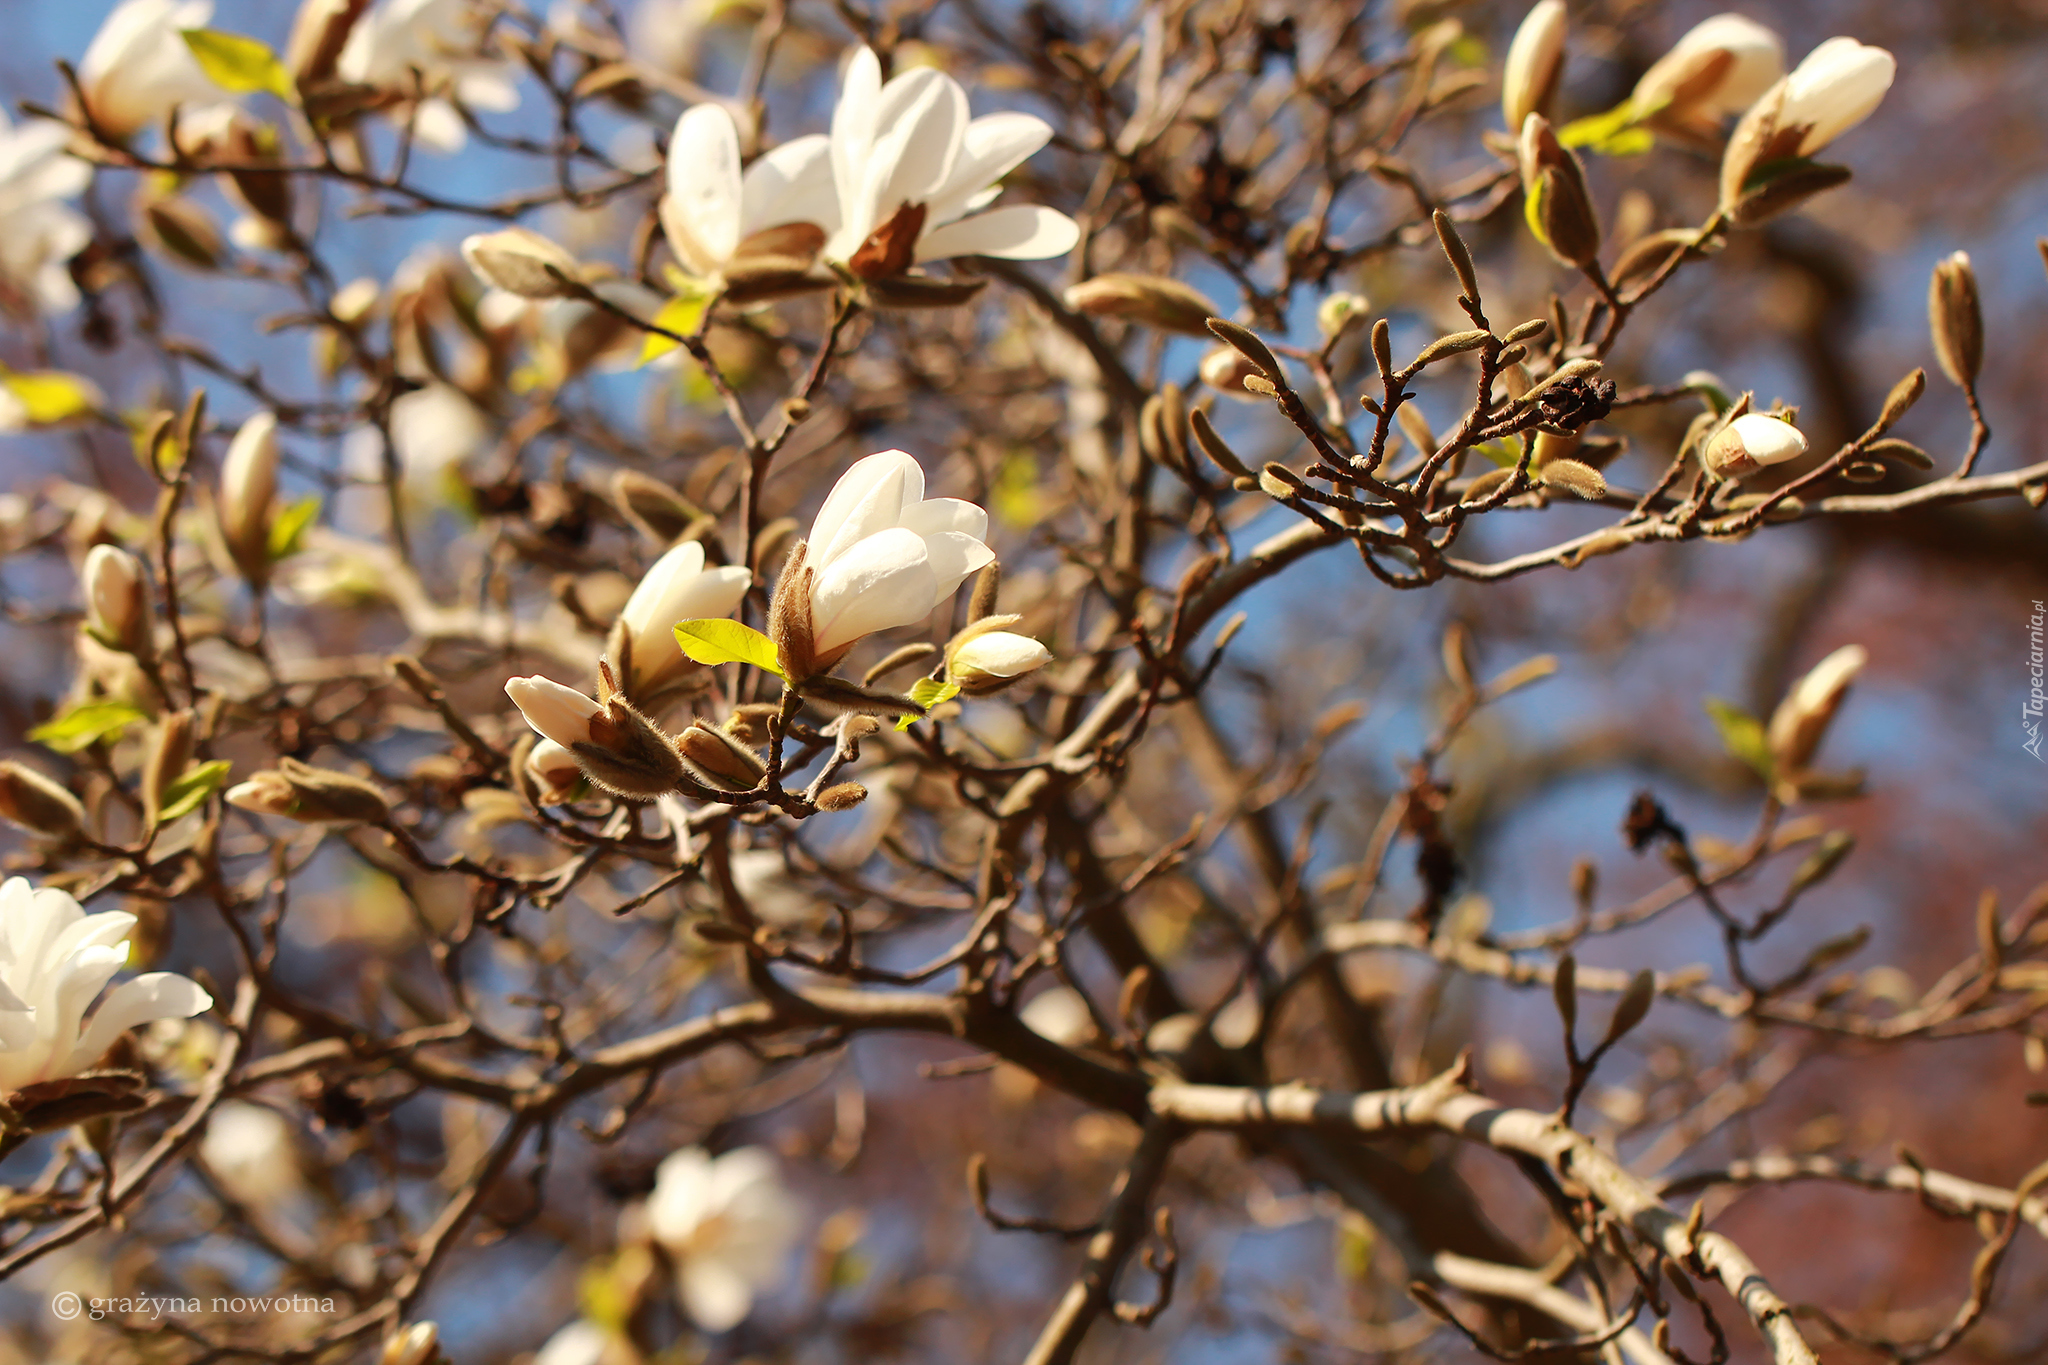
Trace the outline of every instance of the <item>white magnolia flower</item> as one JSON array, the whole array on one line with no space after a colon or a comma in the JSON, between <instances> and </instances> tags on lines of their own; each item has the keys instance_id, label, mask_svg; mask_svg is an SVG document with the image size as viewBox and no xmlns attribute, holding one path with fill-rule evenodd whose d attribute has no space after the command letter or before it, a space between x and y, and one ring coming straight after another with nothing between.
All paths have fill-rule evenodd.
<instances>
[{"instance_id":1,"label":"white magnolia flower","mask_svg":"<svg viewBox=\"0 0 2048 1365\"><path fill-rule=\"evenodd\" d=\"M1768 466L1793 460L1806 453L1809 444L1803 434L1788 422L1769 414L1749 413L1735 419L1709 441L1701 457L1709 471L1723 478L1740 479Z\"/></svg>"},{"instance_id":2,"label":"white magnolia flower","mask_svg":"<svg viewBox=\"0 0 2048 1365\"><path fill-rule=\"evenodd\" d=\"M302 1186L302 1179L291 1122L266 1106L228 1099L211 1114L199 1150L205 1165L228 1193L243 1204L258 1208L274 1207Z\"/></svg>"},{"instance_id":3,"label":"white magnolia flower","mask_svg":"<svg viewBox=\"0 0 2048 1365\"><path fill-rule=\"evenodd\" d=\"M837 221L829 139L819 134L791 140L760 156L742 172L738 128L723 106L702 103L685 111L676 123L668 154L667 188L660 202L660 217L668 242L684 269L707 280L720 276L756 233L795 224L813 224L823 231Z\"/></svg>"},{"instance_id":4,"label":"white magnolia flower","mask_svg":"<svg viewBox=\"0 0 2048 1365\"><path fill-rule=\"evenodd\" d=\"M414 135L424 145L446 153L461 150L468 132L456 105L503 113L519 106L515 69L507 63L480 55L478 15L469 0L385 0L357 21L336 61L336 74L344 81L409 96L422 88L427 96L398 117L411 119Z\"/></svg>"},{"instance_id":5,"label":"white magnolia flower","mask_svg":"<svg viewBox=\"0 0 2048 1365\"><path fill-rule=\"evenodd\" d=\"M1040 206L1010 206L981 212L997 193L999 179L1045 145L1053 131L1043 120L1023 113L1001 113L970 119L966 93L951 77L926 67L909 70L883 84L877 55L863 46L851 61L831 122L830 155L838 212L822 254L870 277L897 273L913 263L973 254L1015 259L1042 259L1066 254L1079 241L1079 227L1062 213ZM903 210L911 210L901 229L902 240L883 232Z\"/></svg>"},{"instance_id":6,"label":"white magnolia flower","mask_svg":"<svg viewBox=\"0 0 2048 1365\"><path fill-rule=\"evenodd\" d=\"M236 561L246 573L259 574L268 569L269 554L268 542L281 455L275 414L266 410L252 416L239 428L223 461L220 481L219 518L223 536Z\"/></svg>"},{"instance_id":7,"label":"white magnolia flower","mask_svg":"<svg viewBox=\"0 0 2048 1365\"><path fill-rule=\"evenodd\" d=\"M675 546L660 557L639 582L620 613L621 658L615 658L628 694L637 699L650 699L694 665L680 651L672 630L681 621L728 616L739 606L753 580L750 570L734 566L707 568L703 543L694 540Z\"/></svg>"},{"instance_id":8,"label":"white magnolia flower","mask_svg":"<svg viewBox=\"0 0 2048 1365\"><path fill-rule=\"evenodd\" d=\"M61 201L79 195L91 180L91 165L65 152L71 130L53 120L29 120L15 126L0 110L0 303L15 311L60 313L77 305L78 293L66 266L68 261L92 239L90 221Z\"/></svg>"},{"instance_id":9,"label":"white magnolia flower","mask_svg":"<svg viewBox=\"0 0 2048 1365\"><path fill-rule=\"evenodd\" d=\"M1837 649L1816 665L1798 681L1772 714L1767 733L1767 743L1779 770L1795 771L1806 767L1851 684L1869 660L1867 650L1859 644L1850 644Z\"/></svg>"},{"instance_id":10,"label":"white magnolia flower","mask_svg":"<svg viewBox=\"0 0 2048 1365\"><path fill-rule=\"evenodd\" d=\"M213 15L213 0L123 0L107 17L77 66L80 88L96 123L113 136L126 137L165 117L174 107L208 105L227 101L227 94L206 76L181 35L181 30L206 27Z\"/></svg>"},{"instance_id":11,"label":"white magnolia flower","mask_svg":"<svg viewBox=\"0 0 2048 1365\"><path fill-rule=\"evenodd\" d=\"M764 1147L744 1147L714 1158L700 1147L677 1150L661 1163L647 1208L648 1230L676 1262L679 1293L685 1310L698 1325L715 1333L738 1325L751 1311L755 1295L779 1282L801 1226L801 1209L781 1181L774 1158Z\"/></svg>"},{"instance_id":12,"label":"white magnolia flower","mask_svg":"<svg viewBox=\"0 0 2048 1365\"><path fill-rule=\"evenodd\" d=\"M1784 74L1783 43L1774 31L1740 14L1722 13L1705 20L1687 32L1639 79L1631 100L1640 117L1655 115L1680 122L1717 124L1724 116L1745 110Z\"/></svg>"},{"instance_id":13,"label":"white magnolia flower","mask_svg":"<svg viewBox=\"0 0 2048 1365\"><path fill-rule=\"evenodd\" d=\"M1797 143L1788 155L1811 156L1868 117L1882 101L1896 74L1896 60L1891 52L1844 37L1834 37L1817 46L1785 79L1783 102L1776 110L1775 125L1782 134L1797 133Z\"/></svg>"},{"instance_id":14,"label":"white magnolia flower","mask_svg":"<svg viewBox=\"0 0 2048 1365\"><path fill-rule=\"evenodd\" d=\"M1000 690L1015 680L1042 667L1053 660L1053 653L1035 638L1000 629L990 629L974 635L953 649L947 662L947 676L969 696L982 695Z\"/></svg>"},{"instance_id":15,"label":"white magnolia flower","mask_svg":"<svg viewBox=\"0 0 2048 1365\"><path fill-rule=\"evenodd\" d=\"M192 980L173 972L148 972L113 989L86 1022L87 1009L128 960L134 915L116 910L88 915L70 894L51 888L32 888L25 879L13 878L0 885L0 1093L74 1075L92 1067L124 1033L138 1025L196 1015L212 1007L212 998Z\"/></svg>"},{"instance_id":16,"label":"white magnolia flower","mask_svg":"<svg viewBox=\"0 0 2048 1365\"><path fill-rule=\"evenodd\" d=\"M972 503L953 498L924 499L924 474L916 459L897 449L862 458L839 479L814 521L805 549L804 570L810 575L809 632L817 667L830 668L860 637L922 621L968 577L995 559L986 545L987 513Z\"/></svg>"},{"instance_id":17,"label":"white magnolia flower","mask_svg":"<svg viewBox=\"0 0 2048 1365\"><path fill-rule=\"evenodd\" d=\"M583 780L581 768L574 754L567 748L551 739L543 738L534 746L526 761L527 769L540 787L542 797L550 804L561 804L568 799Z\"/></svg>"},{"instance_id":18,"label":"white magnolia flower","mask_svg":"<svg viewBox=\"0 0 2048 1365\"><path fill-rule=\"evenodd\" d=\"M1563 70L1568 23L1565 0L1542 0L1528 11L1513 37L1503 64L1502 109L1508 129L1519 132L1530 112L1547 114Z\"/></svg>"},{"instance_id":19,"label":"white magnolia flower","mask_svg":"<svg viewBox=\"0 0 2048 1365\"><path fill-rule=\"evenodd\" d=\"M1039 993L1019 1011L1019 1019L1035 1033L1061 1046L1074 1047L1089 1041L1096 1033L1096 1022L1085 999L1073 987L1058 985Z\"/></svg>"},{"instance_id":20,"label":"white magnolia flower","mask_svg":"<svg viewBox=\"0 0 2048 1365\"><path fill-rule=\"evenodd\" d=\"M153 634L153 614L148 581L137 557L114 545L100 544L87 554L82 570L87 629L102 642L130 654L144 655L151 649Z\"/></svg>"},{"instance_id":21,"label":"white magnolia flower","mask_svg":"<svg viewBox=\"0 0 2048 1365\"><path fill-rule=\"evenodd\" d=\"M570 750L578 743L592 743L591 722L604 709L594 700L574 689L541 676L536 675L510 679L504 689L533 729L547 739Z\"/></svg>"}]
</instances>

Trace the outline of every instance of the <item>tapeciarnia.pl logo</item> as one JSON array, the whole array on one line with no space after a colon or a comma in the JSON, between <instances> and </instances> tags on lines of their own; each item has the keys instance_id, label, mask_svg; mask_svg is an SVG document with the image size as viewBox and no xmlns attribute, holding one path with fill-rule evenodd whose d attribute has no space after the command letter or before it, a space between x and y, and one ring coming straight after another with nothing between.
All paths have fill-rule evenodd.
<instances>
[{"instance_id":1,"label":"tapeciarnia.pl logo","mask_svg":"<svg viewBox=\"0 0 2048 1365\"><path fill-rule=\"evenodd\" d=\"M2030 620L2028 668L2031 684L2029 695L2023 705L2022 723L2026 736L2023 748L2039 761L2045 761L2042 752L2042 721L2044 705L2048 705L2048 691L2044 691L2044 619L2048 619L2048 609L2041 600L2035 600Z\"/></svg>"}]
</instances>

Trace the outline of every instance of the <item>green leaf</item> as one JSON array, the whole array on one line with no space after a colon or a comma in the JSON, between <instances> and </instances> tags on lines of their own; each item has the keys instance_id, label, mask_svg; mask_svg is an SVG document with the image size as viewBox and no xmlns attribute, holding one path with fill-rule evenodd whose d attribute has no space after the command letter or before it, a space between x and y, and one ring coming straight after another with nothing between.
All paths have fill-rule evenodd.
<instances>
[{"instance_id":1,"label":"green leaf","mask_svg":"<svg viewBox=\"0 0 2048 1365\"><path fill-rule=\"evenodd\" d=\"M1520 462L1521 450L1518 442L1511 442L1505 439L1497 439L1470 447L1472 452L1481 456L1500 468L1507 469L1515 468Z\"/></svg>"},{"instance_id":2,"label":"green leaf","mask_svg":"<svg viewBox=\"0 0 2048 1365\"><path fill-rule=\"evenodd\" d=\"M677 295L664 304L652 321L653 325L680 335L694 334L712 297L709 292L686 292ZM679 343L667 336L648 332L637 365L642 366L678 348Z\"/></svg>"},{"instance_id":3,"label":"green leaf","mask_svg":"<svg viewBox=\"0 0 2048 1365\"><path fill-rule=\"evenodd\" d=\"M929 710L957 695L960 691L959 684L951 681L943 682L928 677L918 679L910 688L908 694L912 700ZM904 716L898 719L896 728L899 732L905 730L919 717Z\"/></svg>"},{"instance_id":4,"label":"green leaf","mask_svg":"<svg viewBox=\"0 0 2048 1365\"><path fill-rule=\"evenodd\" d=\"M27 737L63 754L75 753L99 741L116 739L129 725L147 720L147 714L129 702L103 699L85 702L29 731Z\"/></svg>"},{"instance_id":5,"label":"green leaf","mask_svg":"<svg viewBox=\"0 0 2048 1365\"><path fill-rule=\"evenodd\" d=\"M270 560L275 563L299 551L307 531L321 510L322 502L318 496L309 496L285 505L274 518L269 529L267 552Z\"/></svg>"},{"instance_id":6,"label":"green leaf","mask_svg":"<svg viewBox=\"0 0 2048 1365\"><path fill-rule=\"evenodd\" d=\"M294 82L271 48L259 40L243 35L200 28L180 30L181 35L206 77L221 88L235 93L270 92L288 101L294 100L296 93Z\"/></svg>"},{"instance_id":7,"label":"green leaf","mask_svg":"<svg viewBox=\"0 0 2048 1365\"><path fill-rule=\"evenodd\" d=\"M1768 782L1772 777L1772 764L1764 726L1762 722L1735 704L1719 698L1706 698L1704 707L1719 732L1726 751L1756 771Z\"/></svg>"},{"instance_id":8,"label":"green leaf","mask_svg":"<svg viewBox=\"0 0 2048 1365\"><path fill-rule=\"evenodd\" d=\"M100 398L96 388L88 381L79 376L58 371L13 372L0 367L0 382L24 410L23 416L31 426L47 426L89 414L99 406Z\"/></svg>"},{"instance_id":9,"label":"green leaf","mask_svg":"<svg viewBox=\"0 0 2048 1365\"><path fill-rule=\"evenodd\" d=\"M159 813L159 823L167 823L183 816L196 808L224 785L232 766L230 760L215 760L194 767L171 783L164 793L164 803Z\"/></svg>"},{"instance_id":10,"label":"green leaf","mask_svg":"<svg viewBox=\"0 0 2048 1365\"><path fill-rule=\"evenodd\" d=\"M732 662L747 663L779 677L785 677L774 642L763 633L734 620L720 618L684 621L674 627L674 634L683 653L698 664L713 665Z\"/></svg>"},{"instance_id":11,"label":"green leaf","mask_svg":"<svg viewBox=\"0 0 2048 1365\"><path fill-rule=\"evenodd\" d=\"M1639 110L1633 100L1628 100L1610 110L1573 121L1557 132L1560 143L1567 147L1581 147L1598 154L1613 157L1639 155L1650 150L1655 144L1654 135L1640 124L1653 110Z\"/></svg>"},{"instance_id":12,"label":"green leaf","mask_svg":"<svg viewBox=\"0 0 2048 1365\"><path fill-rule=\"evenodd\" d=\"M1541 209L1544 180L1540 176L1535 184L1525 186L1525 219L1532 234L1538 241L1547 247L1550 242L1542 224Z\"/></svg>"}]
</instances>

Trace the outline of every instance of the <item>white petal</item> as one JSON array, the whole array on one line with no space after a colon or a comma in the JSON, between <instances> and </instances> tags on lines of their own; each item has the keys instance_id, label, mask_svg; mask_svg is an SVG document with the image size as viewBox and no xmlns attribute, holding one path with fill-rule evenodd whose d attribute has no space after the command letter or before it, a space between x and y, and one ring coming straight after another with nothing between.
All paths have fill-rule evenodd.
<instances>
[{"instance_id":1,"label":"white petal","mask_svg":"<svg viewBox=\"0 0 2048 1365\"><path fill-rule=\"evenodd\" d=\"M1828 39L1805 58L1788 78L1784 104L1779 117L1780 127L1812 126L1798 147L1800 155L1812 155L1869 116L1882 101L1896 74L1896 60L1890 52L1843 37Z\"/></svg>"},{"instance_id":2,"label":"white petal","mask_svg":"<svg viewBox=\"0 0 2048 1365\"><path fill-rule=\"evenodd\" d=\"M504 688L533 729L567 748L590 741L590 721L602 710L595 701L574 689L539 676L510 679Z\"/></svg>"},{"instance_id":3,"label":"white petal","mask_svg":"<svg viewBox=\"0 0 2048 1365\"><path fill-rule=\"evenodd\" d=\"M210 1009L214 999L193 980L173 972L151 972L137 977L114 989L96 1011L85 1034L65 1065L65 1075L91 1067L128 1029L161 1019L188 1018Z\"/></svg>"},{"instance_id":4,"label":"white petal","mask_svg":"<svg viewBox=\"0 0 2048 1365\"><path fill-rule=\"evenodd\" d=\"M965 579L993 561L995 557L992 551L978 539L964 533L947 531L924 537L928 561L934 578L934 605L945 600Z\"/></svg>"},{"instance_id":5,"label":"white petal","mask_svg":"<svg viewBox=\"0 0 2048 1365\"><path fill-rule=\"evenodd\" d=\"M940 597L924 539L898 526L871 536L846 550L817 576L812 595L812 622L818 653L829 653L868 634L918 622L928 615Z\"/></svg>"},{"instance_id":6,"label":"white petal","mask_svg":"<svg viewBox=\"0 0 2048 1365\"><path fill-rule=\"evenodd\" d=\"M928 227L944 224L960 216L1005 175L1044 146L1050 140L1053 130L1045 121L1029 114L1006 112L976 118L967 126L961 152L944 188L932 201L927 219Z\"/></svg>"},{"instance_id":7,"label":"white petal","mask_svg":"<svg viewBox=\"0 0 2048 1365\"><path fill-rule=\"evenodd\" d=\"M907 203L927 203L947 186L969 120L965 93L951 77L925 67L900 75L883 90L878 113L878 133L863 171L861 187L850 217L878 226Z\"/></svg>"},{"instance_id":8,"label":"white petal","mask_svg":"<svg viewBox=\"0 0 2048 1365\"><path fill-rule=\"evenodd\" d=\"M1070 252L1079 240L1079 226L1062 213L1040 206L1007 206L951 223L924 234L917 247L917 261L928 261L972 254L1023 260L1052 258Z\"/></svg>"},{"instance_id":9,"label":"white petal","mask_svg":"<svg viewBox=\"0 0 2048 1365\"><path fill-rule=\"evenodd\" d=\"M807 563L817 570L856 542L889 527L899 525L906 510L923 500L924 473L915 459L899 449L872 454L855 463L836 483L811 526Z\"/></svg>"},{"instance_id":10,"label":"white petal","mask_svg":"<svg viewBox=\"0 0 2048 1365\"><path fill-rule=\"evenodd\" d=\"M631 631L640 635L662 612L662 605L672 587L701 573L706 562L702 542L692 540L676 546L665 553L652 565L634 590L620 614Z\"/></svg>"},{"instance_id":11,"label":"white petal","mask_svg":"<svg viewBox=\"0 0 2048 1365\"><path fill-rule=\"evenodd\" d=\"M955 652L952 663L956 670L969 669L1002 678L1016 677L1041 667L1052 660L1052 652L1037 639L1006 631L991 631L970 640Z\"/></svg>"},{"instance_id":12,"label":"white petal","mask_svg":"<svg viewBox=\"0 0 2048 1365\"><path fill-rule=\"evenodd\" d=\"M741 236L742 183L738 133L730 113L722 106L702 103L685 111L676 124L670 150L663 222L678 256L693 270L706 275L729 260Z\"/></svg>"},{"instance_id":13,"label":"white petal","mask_svg":"<svg viewBox=\"0 0 2048 1365\"><path fill-rule=\"evenodd\" d=\"M436 98L419 102L411 124L415 141L422 146L446 154L458 152L466 145L468 133L467 126L455 106L446 100Z\"/></svg>"},{"instance_id":14,"label":"white petal","mask_svg":"<svg viewBox=\"0 0 2048 1365\"><path fill-rule=\"evenodd\" d=\"M655 1239L672 1248L681 1247L709 1213L706 1197L713 1159L702 1147L678 1149L662 1161L657 1169L655 1186L646 1205L649 1231Z\"/></svg>"},{"instance_id":15,"label":"white petal","mask_svg":"<svg viewBox=\"0 0 2048 1365\"><path fill-rule=\"evenodd\" d=\"M945 532L957 532L978 540L986 540L989 516L986 511L974 503L954 498L935 498L919 502L904 511L897 523L922 535L930 536Z\"/></svg>"},{"instance_id":16,"label":"white petal","mask_svg":"<svg viewBox=\"0 0 2048 1365\"><path fill-rule=\"evenodd\" d=\"M833 112L830 135L832 171L841 220L839 226L842 231L856 231L863 239L873 225L869 222L853 223L847 222L876 131L876 111L881 89L880 63L874 52L865 46L856 51L847 69L841 91Z\"/></svg>"},{"instance_id":17,"label":"white petal","mask_svg":"<svg viewBox=\"0 0 2048 1365\"><path fill-rule=\"evenodd\" d=\"M719 1333L736 1326L751 1312L753 1295L751 1286L734 1269L714 1256L692 1256L685 1259L679 1270L679 1291L689 1317L706 1332Z\"/></svg>"},{"instance_id":18,"label":"white petal","mask_svg":"<svg viewBox=\"0 0 2048 1365\"><path fill-rule=\"evenodd\" d=\"M740 239L764 229L792 223L813 223L829 234L838 226L838 201L832 177L829 137L810 135L787 142L758 158L745 172L741 181Z\"/></svg>"}]
</instances>

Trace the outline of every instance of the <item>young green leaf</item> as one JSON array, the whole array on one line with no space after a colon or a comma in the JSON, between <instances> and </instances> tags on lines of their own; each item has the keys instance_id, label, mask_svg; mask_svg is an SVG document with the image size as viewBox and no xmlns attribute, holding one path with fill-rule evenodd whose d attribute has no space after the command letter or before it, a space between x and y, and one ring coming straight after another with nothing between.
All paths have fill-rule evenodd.
<instances>
[{"instance_id":1,"label":"young green leaf","mask_svg":"<svg viewBox=\"0 0 2048 1365\"><path fill-rule=\"evenodd\" d=\"M22 406L27 423L34 426L48 426L91 413L99 404L98 394L91 384L78 376L58 371L12 372L0 367L0 383Z\"/></svg>"},{"instance_id":2,"label":"young green leaf","mask_svg":"<svg viewBox=\"0 0 2048 1365\"><path fill-rule=\"evenodd\" d=\"M226 783L232 764L230 760L215 760L194 767L172 782L166 790L158 819L160 824L175 820L195 809Z\"/></svg>"},{"instance_id":3,"label":"young green leaf","mask_svg":"<svg viewBox=\"0 0 2048 1365\"><path fill-rule=\"evenodd\" d=\"M1570 149L1582 147L1598 154L1613 157L1639 155L1652 149L1656 138L1640 124L1647 111L1639 110L1632 99L1604 112L1577 119L1558 130L1558 141Z\"/></svg>"},{"instance_id":4,"label":"young green leaf","mask_svg":"<svg viewBox=\"0 0 2048 1365\"><path fill-rule=\"evenodd\" d=\"M117 739L128 726L147 719L147 714L129 702L103 699L82 703L28 732L28 737L60 753L75 753L101 740Z\"/></svg>"},{"instance_id":5,"label":"young green leaf","mask_svg":"<svg viewBox=\"0 0 2048 1365\"><path fill-rule=\"evenodd\" d=\"M711 300L711 294L686 291L677 295L664 304L652 321L654 326L679 335L690 335L696 331ZM642 366L678 348L679 342L659 333L648 332L637 365Z\"/></svg>"},{"instance_id":6,"label":"young green leaf","mask_svg":"<svg viewBox=\"0 0 2048 1365\"><path fill-rule=\"evenodd\" d=\"M259 40L243 35L200 28L180 30L181 35L206 77L224 89L235 93L270 92L288 101L294 100L296 92L292 78L271 48Z\"/></svg>"},{"instance_id":7,"label":"young green leaf","mask_svg":"<svg viewBox=\"0 0 2048 1365\"><path fill-rule=\"evenodd\" d=\"M1706 698L1704 707L1719 732L1727 752L1756 771L1768 782L1771 778L1773 769L1764 724L1735 704L1719 698Z\"/></svg>"},{"instance_id":8,"label":"young green leaf","mask_svg":"<svg viewBox=\"0 0 2048 1365\"><path fill-rule=\"evenodd\" d=\"M307 530L318 517L323 502L316 495L289 502L278 511L270 526L268 541L268 554L271 561L276 562L298 552Z\"/></svg>"},{"instance_id":9,"label":"young green leaf","mask_svg":"<svg viewBox=\"0 0 2048 1365\"><path fill-rule=\"evenodd\" d=\"M910 686L908 696L928 711L939 704L957 695L961 689L958 684L950 681L944 682L929 678L920 678ZM899 732L907 729L919 717L906 715L899 718L896 727Z\"/></svg>"},{"instance_id":10,"label":"young green leaf","mask_svg":"<svg viewBox=\"0 0 2048 1365\"><path fill-rule=\"evenodd\" d=\"M683 653L698 664L713 665L732 662L747 663L779 677L785 676L773 641L763 633L736 621L721 618L684 621L674 627L674 634Z\"/></svg>"}]
</instances>

